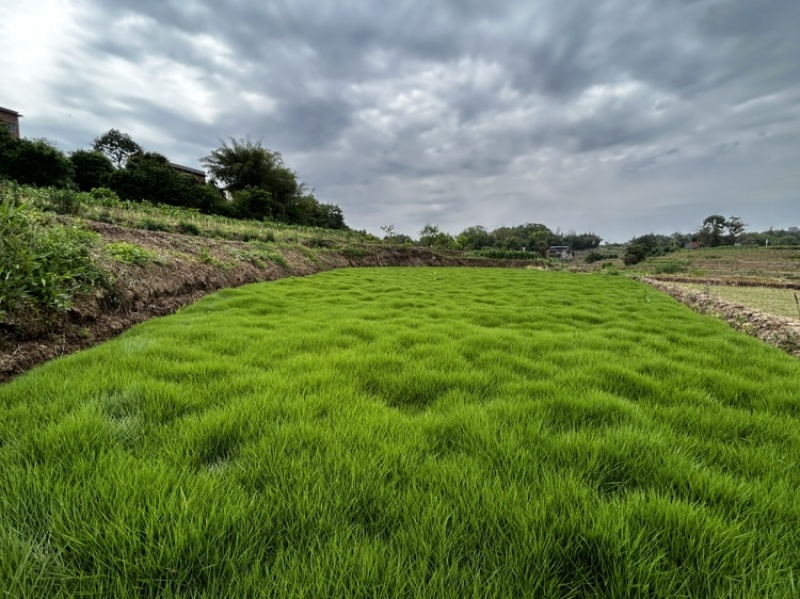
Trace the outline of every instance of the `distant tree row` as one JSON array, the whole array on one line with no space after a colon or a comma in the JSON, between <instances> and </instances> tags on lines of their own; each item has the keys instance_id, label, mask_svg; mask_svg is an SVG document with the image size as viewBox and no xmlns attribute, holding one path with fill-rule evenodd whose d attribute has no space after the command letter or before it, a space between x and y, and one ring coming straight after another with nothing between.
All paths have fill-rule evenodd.
<instances>
[{"instance_id":1,"label":"distant tree row","mask_svg":"<svg viewBox=\"0 0 800 599\"><path fill-rule=\"evenodd\" d=\"M441 247L465 250L480 250L493 249L515 251L528 251L544 256L548 248L553 245L569 246L574 251L597 248L602 240L599 236L593 233L577 233L573 231L564 234L558 230L554 231L542 224L533 223L509 227L502 227L491 231L480 225L469 227L454 237L443 231L436 225L426 224L419 233L419 245L430 247ZM395 233L393 225L382 226L386 239L398 242L414 242L410 237Z\"/></svg>"},{"instance_id":2,"label":"distant tree row","mask_svg":"<svg viewBox=\"0 0 800 599\"><path fill-rule=\"evenodd\" d=\"M772 228L767 231L757 232L746 232L747 224L738 216L725 217L714 213L705 218L700 226L692 233L684 233L676 232L671 235L647 234L632 238L627 244L623 259L626 264L635 264L649 257L660 256L685 247L714 247L740 245L784 246L791 245L800 245L800 230L796 227L778 230Z\"/></svg>"},{"instance_id":3,"label":"distant tree row","mask_svg":"<svg viewBox=\"0 0 800 599\"><path fill-rule=\"evenodd\" d=\"M128 135L113 129L95 139L90 149L80 149L66 155L50 142L42 139L14 139L5 128L0 127L0 178L41 187L75 188L82 191L103 187L111 188L122 199L133 201L147 201L193 208L205 213L222 215L235 218L264 219L292 224L341 229L347 229L342 211L337 205L320 203L298 178L295 172L285 166L279 153L263 148L260 142L232 139L201 160L209 169L211 180L204 184L193 176L176 169L164 155L146 151Z\"/></svg>"}]
</instances>

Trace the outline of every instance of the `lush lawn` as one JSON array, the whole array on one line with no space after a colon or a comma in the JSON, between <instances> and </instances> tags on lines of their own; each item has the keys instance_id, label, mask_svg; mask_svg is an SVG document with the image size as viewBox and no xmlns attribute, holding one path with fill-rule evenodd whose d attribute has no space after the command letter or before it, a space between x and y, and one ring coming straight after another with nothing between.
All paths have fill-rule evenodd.
<instances>
[{"instance_id":1,"label":"lush lawn","mask_svg":"<svg viewBox=\"0 0 800 599\"><path fill-rule=\"evenodd\" d=\"M633 281L618 277L508 270L387 268L338 271L217 293L175 316L145 323L106 345L53 362L0 388L0 588L11 597L799 597L800 592L800 362Z\"/></svg>"}]
</instances>

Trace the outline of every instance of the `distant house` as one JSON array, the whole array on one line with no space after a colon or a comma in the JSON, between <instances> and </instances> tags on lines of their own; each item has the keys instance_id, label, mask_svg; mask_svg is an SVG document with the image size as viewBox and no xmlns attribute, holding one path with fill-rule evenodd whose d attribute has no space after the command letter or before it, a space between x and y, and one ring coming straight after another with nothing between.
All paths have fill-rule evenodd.
<instances>
[{"instance_id":1,"label":"distant house","mask_svg":"<svg viewBox=\"0 0 800 599\"><path fill-rule=\"evenodd\" d=\"M6 126L14 138L19 139L20 133L19 118L23 116L15 111L1 107L0 108L0 123Z\"/></svg>"},{"instance_id":2,"label":"distant house","mask_svg":"<svg viewBox=\"0 0 800 599\"><path fill-rule=\"evenodd\" d=\"M570 260L574 258L574 254L569 246L553 245L548 248L546 252L546 258L556 258L564 260Z\"/></svg>"},{"instance_id":3,"label":"distant house","mask_svg":"<svg viewBox=\"0 0 800 599\"><path fill-rule=\"evenodd\" d=\"M204 171L185 166L169 162L170 166L178 172L192 176L199 182L204 184L206 181L206 176Z\"/></svg>"},{"instance_id":4,"label":"distant house","mask_svg":"<svg viewBox=\"0 0 800 599\"><path fill-rule=\"evenodd\" d=\"M701 247L703 247L702 246L701 242L696 241L687 242L684 246L685 249L697 249Z\"/></svg>"}]
</instances>

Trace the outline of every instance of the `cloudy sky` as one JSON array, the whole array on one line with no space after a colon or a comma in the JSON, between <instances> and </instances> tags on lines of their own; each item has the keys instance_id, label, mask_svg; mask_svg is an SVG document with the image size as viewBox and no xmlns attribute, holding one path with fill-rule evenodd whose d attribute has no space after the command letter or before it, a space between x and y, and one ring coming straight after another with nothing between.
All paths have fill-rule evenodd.
<instances>
[{"instance_id":1,"label":"cloudy sky","mask_svg":"<svg viewBox=\"0 0 800 599\"><path fill-rule=\"evenodd\" d=\"M691 231L709 214L740 215L752 230L800 225L800 4L799 0L399 0L395 2L345 0L0 0L1 106L22 112L22 135L52 139L65 151L89 146L93 138L113 127L128 133L144 147L192 167L224 138L249 136L278 151L321 200L342 206L349 226L378 233L384 224L415 237L426 222L455 234L472 225L499 226L538 222L563 230L594 231L608 241L622 241L646 232Z\"/></svg>"}]
</instances>

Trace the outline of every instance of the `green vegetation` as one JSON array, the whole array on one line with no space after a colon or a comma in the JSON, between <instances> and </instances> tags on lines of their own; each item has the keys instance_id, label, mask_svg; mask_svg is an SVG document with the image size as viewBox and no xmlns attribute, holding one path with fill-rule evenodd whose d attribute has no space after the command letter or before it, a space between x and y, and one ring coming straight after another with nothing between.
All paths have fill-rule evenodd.
<instances>
[{"instance_id":1,"label":"green vegetation","mask_svg":"<svg viewBox=\"0 0 800 599\"><path fill-rule=\"evenodd\" d=\"M74 296L91 289L97 285L109 283L109 278L95 262L91 254L92 248L99 242L99 236L78 226L58 223L54 217L25 204L17 205L14 196L0 194L0 300L0 321L7 315L31 310L35 313L57 312L68 308Z\"/></svg>"},{"instance_id":2,"label":"green vegetation","mask_svg":"<svg viewBox=\"0 0 800 599\"><path fill-rule=\"evenodd\" d=\"M706 292L722 300L741 304L763 312L794 319L800 320L800 291L789 289L782 289L762 287L743 287L728 285L683 284L678 286L689 289Z\"/></svg>"},{"instance_id":3,"label":"green vegetation","mask_svg":"<svg viewBox=\"0 0 800 599\"><path fill-rule=\"evenodd\" d=\"M111 259L128 264L134 264L140 266L144 266L150 263L163 264L167 262L155 252L134 244L126 242L115 242L113 243L108 243L105 247L106 252Z\"/></svg>"},{"instance_id":4,"label":"green vegetation","mask_svg":"<svg viewBox=\"0 0 800 599\"><path fill-rule=\"evenodd\" d=\"M213 181L206 183L178 169L162 154L147 151L127 134L113 128L95 139L91 150L79 149L67 156L48 140L14 139L5 127L0 132L0 179L38 187L54 187L71 192L77 189L86 193L96 188L109 188L124 201L172 205L194 209L200 212L244 219L271 220L287 224L347 230L342 209L338 206L319 202L305 184L299 181L295 172L285 166L279 153L263 148L259 142L232 139L203 159L213 179L221 181L234 198L230 202Z\"/></svg>"},{"instance_id":5,"label":"green vegetation","mask_svg":"<svg viewBox=\"0 0 800 599\"><path fill-rule=\"evenodd\" d=\"M646 274L681 274L709 279L762 279L766 281L795 281L799 279L798 264L800 253L798 249L746 246L720 246L713 248L701 248L693 250L680 249L665 256L651 257L627 269L631 272Z\"/></svg>"},{"instance_id":6,"label":"green vegetation","mask_svg":"<svg viewBox=\"0 0 800 599\"><path fill-rule=\"evenodd\" d=\"M89 192L41 188L4 183L0 185L0 198L11 198L17 204L25 203L43 210L79 216L86 219L115 224L125 227L178 233L232 240L247 241L256 240L264 242L281 241L303 242L307 240L327 240L326 247L335 248L336 244L354 241L378 243L378 239L362 231L328 229L316 227L294 226L276 222L240 219L202 213L199 209L162 204L154 204L148 201L134 202L120 199L114 191L106 188L96 188Z\"/></svg>"},{"instance_id":7,"label":"green vegetation","mask_svg":"<svg viewBox=\"0 0 800 599\"><path fill-rule=\"evenodd\" d=\"M627 278L501 269L383 269L344 270L220 292L171 317L151 321L102 346L54 361L0 388L0 588L13 597L347 597L796 597L800 578L800 401L800 363Z\"/></svg>"}]
</instances>

